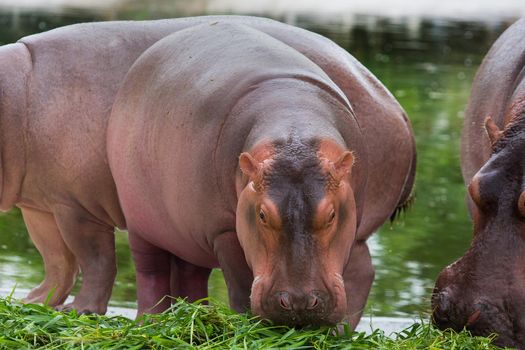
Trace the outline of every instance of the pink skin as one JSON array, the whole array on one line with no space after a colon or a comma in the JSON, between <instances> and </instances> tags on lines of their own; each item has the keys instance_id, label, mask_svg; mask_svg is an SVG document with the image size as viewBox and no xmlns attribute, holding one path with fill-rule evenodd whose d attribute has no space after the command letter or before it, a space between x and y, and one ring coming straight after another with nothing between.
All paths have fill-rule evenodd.
<instances>
[{"instance_id":1,"label":"pink skin","mask_svg":"<svg viewBox=\"0 0 525 350\"><path fill-rule=\"evenodd\" d=\"M396 206L407 199L412 185L415 152L410 127L399 105L376 79L349 55L330 41L297 28L260 18L221 16L132 23L128 22L102 23L75 25L22 39L21 43L0 47L0 75L3 93L0 108L2 162L1 166L2 188L0 209L8 210L15 205L21 208L32 239L43 257L46 273L44 281L28 295L26 301L43 302L53 289L50 305L60 305L68 295L79 270L84 274L84 282L73 304L60 308L67 309L74 308L81 312L104 312L111 293L115 271L113 227L126 227L105 157L105 143L107 119L117 91L130 67L141 53L162 37L182 29L205 23L227 21L255 28L292 47L321 68L323 84L339 95L339 101L351 100L353 110L360 119L366 144L372 152L361 152L361 146L350 148L356 150L361 164L357 166L352 186L356 191L357 236L362 241L381 224ZM182 264L180 258L171 258L179 250L167 247L170 257L169 279L166 273L160 280L163 287L154 292L139 288L145 300L155 300L160 293L193 294L192 299L207 295L204 287L210 267L222 266L226 277L232 307L241 312L248 307L252 276L237 238L232 211L234 204L225 210L219 209L221 220L214 221L221 230L201 240L182 236L177 243L190 252ZM137 212L132 214L131 236L149 226L153 231L159 225L147 204L140 210L148 196L138 198ZM236 191L227 191L208 200L214 204L232 201ZM356 129L344 127L343 138L351 145ZM387 191L382 186L382 174L393 168ZM385 157L379 153L396 148L401 152L395 157ZM201 217L197 213L214 211L200 208L189 217ZM232 179L237 175L228 170L221 177ZM363 285L365 296L368 292L367 282L345 285ZM221 108L220 99L210 108L216 111ZM225 128L225 139L230 130L237 136L239 130ZM123 194L123 202L136 195ZM160 209L159 214L165 218L170 216ZM365 182L374 184L365 191ZM164 246L165 237L156 241ZM361 309L366 297L355 308ZM352 268L346 268L343 274L348 275ZM195 271L198 277L194 280L190 277ZM139 284L147 284L149 276ZM49 81L53 81L53 88L49 89ZM356 271L349 279L359 276ZM381 124L383 128L369 127Z\"/></svg>"},{"instance_id":2,"label":"pink skin","mask_svg":"<svg viewBox=\"0 0 525 350\"><path fill-rule=\"evenodd\" d=\"M221 267L224 272L232 307L240 311L248 308L277 322L297 325L331 323L346 319L354 328L362 312L373 278L373 270L365 241L394 211L408 200L414 179L415 151L410 125L399 105L371 74L343 50L328 40L303 30L272 21L246 17L214 17L207 23L170 35L146 51L133 65L117 95L108 127L108 158L130 234L138 274L139 312L163 310L169 304L155 305L171 288L172 266L166 267L169 255L204 269ZM301 212L292 212L299 207L279 197L280 186L296 200L306 191L313 193ZM267 192L257 190L257 176L271 174L277 179ZM276 164L290 164L289 170L308 180L306 188L295 185L285 166L275 170ZM189 285L188 290L203 290L203 282L180 276L179 285ZM256 206L265 209L270 229L261 227ZM335 222L331 222L331 208L336 212ZM331 187L322 181L332 177Z\"/></svg>"},{"instance_id":3,"label":"pink skin","mask_svg":"<svg viewBox=\"0 0 525 350\"><path fill-rule=\"evenodd\" d=\"M285 233L273 227L281 227L282 217L262 186L258 184L262 179L267 168L272 168L271 151L262 149L271 147L260 145L255 147L257 158L252 157L249 153L242 153L240 159L240 166L248 181L246 185L239 184L237 188L243 188L239 196L237 213L244 213L252 206L264 208L268 221L276 223L272 228L258 220L255 229L250 224L250 220L245 220L245 216L241 214L237 216L237 230L240 243L244 250L258 253L246 255L247 262L255 275L251 290L251 308L253 312L270 319L274 310L264 310L274 307L265 300L271 299L271 294L280 288L286 291L309 294L316 290L325 291L329 295L333 305L326 318L322 319L321 323L334 324L343 319L347 312L347 301L344 281L342 275L355 235L355 204L349 179L349 175L353 160L352 155L331 142L324 141L324 150L332 159L325 158L321 149L320 161L327 172L332 171L337 180L337 184L321 201L316 211L316 216L319 222L323 223L332 211L338 212L340 205L344 203L347 211L345 215L346 221L342 223L335 219L328 228L322 224L314 232L316 245L314 259L310 261L311 266L307 269L312 275L305 275L303 269L298 269L295 275L293 266L287 266L280 256L287 253L278 248ZM308 306L314 310L316 299ZM281 300L285 307L290 300ZM282 271L289 271L285 275Z\"/></svg>"},{"instance_id":4,"label":"pink skin","mask_svg":"<svg viewBox=\"0 0 525 350\"><path fill-rule=\"evenodd\" d=\"M116 270L114 247L114 227L126 227L106 157L106 128L110 110L117 90L129 67L144 50L163 36L187 26L181 21L133 23L128 22L85 24L75 25L20 39L19 43L0 47L0 80L2 95L0 101L1 147L2 155L0 167L1 188L0 209L6 211L15 206L20 207L31 238L44 259L45 279L25 297L27 302L45 302L50 295L49 304L64 309L76 308L79 312L104 313L113 287ZM83 284L72 305L60 306L69 294L79 271L83 274Z\"/></svg>"},{"instance_id":5,"label":"pink skin","mask_svg":"<svg viewBox=\"0 0 525 350\"><path fill-rule=\"evenodd\" d=\"M350 99L355 115L359 116L367 146L372 153L358 152L363 167L358 165L352 186L357 192L358 239L363 240L380 225L396 206L407 199L412 185L415 153L410 126L397 102L369 72L344 51L328 40L303 30L261 18L218 16L143 22L112 22L75 25L24 38L19 43L0 48L0 81L3 93L0 108L2 162L1 167L2 188L0 210L8 210L16 205L21 208L32 239L43 257L46 273L44 281L28 295L26 301L43 302L53 289L50 305L59 305L66 299L79 270L84 274L84 285L73 303L62 308L75 308L79 311L103 313L110 295L115 273L113 227L126 227L105 157L106 125L115 95L125 75L138 56L159 39L171 33L201 24L228 21L255 28L290 46L318 65L323 72L323 84L339 94L339 101ZM190 278L189 288L199 290L195 297L205 295L203 286L208 269L217 265L238 267L225 270L232 306L238 310L244 310L248 304L252 277L237 239L234 225L226 224L236 220L228 207L219 226L224 230L192 247L193 239L182 240L180 244L197 253L186 258L196 261L181 270L194 271L196 266L205 265L194 285ZM150 207L146 205L146 210L133 214L132 236L135 228L139 231L151 218ZM210 202L232 201L236 191L227 191ZM170 285L185 284L175 281L179 264L170 264ZM386 192L382 185L382 174L393 169ZM397 157L383 157L383 149L399 149ZM348 141L356 130L346 127L343 137ZM213 257L199 257L205 244L210 244L203 255L212 253ZM163 292L175 290L179 287L163 287ZM371 173L365 172L369 156ZM221 108L219 99L212 109L217 110ZM236 175L229 170L225 177L232 178ZM373 184L366 192L364 182Z\"/></svg>"}]
</instances>

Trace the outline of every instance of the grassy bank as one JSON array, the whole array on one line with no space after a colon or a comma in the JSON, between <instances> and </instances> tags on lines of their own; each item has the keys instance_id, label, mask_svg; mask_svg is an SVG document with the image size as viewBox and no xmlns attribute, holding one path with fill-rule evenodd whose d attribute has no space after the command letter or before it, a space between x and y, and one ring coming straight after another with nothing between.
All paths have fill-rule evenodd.
<instances>
[{"instance_id":1,"label":"grassy bank","mask_svg":"<svg viewBox=\"0 0 525 350\"><path fill-rule=\"evenodd\" d=\"M36 348L49 349L160 349L227 349L238 348L257 349L280 348L307 349L495 349L488 338L471 337L466 333L441 332L426 324L415 324L390 338L378 330L369 335L346 331L340 336L333 335L333 329L328 328L301 330L272 326L248 315L235 313L222 305L209 306L178 301L169 312L158 315L148 315L139 323L123 317L111 317L91 315L76 315L75 311L68 314L60 313L41 305L23 305L8 298L0 300L0 349L32 349Z\"/></svg>"}]
</instances>

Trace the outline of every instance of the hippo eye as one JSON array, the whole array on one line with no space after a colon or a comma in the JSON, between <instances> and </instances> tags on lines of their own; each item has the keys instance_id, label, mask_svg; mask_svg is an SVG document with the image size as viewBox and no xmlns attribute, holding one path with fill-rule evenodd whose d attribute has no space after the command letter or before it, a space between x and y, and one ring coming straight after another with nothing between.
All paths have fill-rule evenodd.
<instances>
[{"instance_id":1,"label":"hippo eye","mask_svg":"<svg viewBox=\"0 0 525 350\"><path fill-rule=\"evenodd\" d=\"M266 216L263 210L260 210L259 214L259 218L261 222L265 224L266 222Z\"/></svg>"}]
</instances>

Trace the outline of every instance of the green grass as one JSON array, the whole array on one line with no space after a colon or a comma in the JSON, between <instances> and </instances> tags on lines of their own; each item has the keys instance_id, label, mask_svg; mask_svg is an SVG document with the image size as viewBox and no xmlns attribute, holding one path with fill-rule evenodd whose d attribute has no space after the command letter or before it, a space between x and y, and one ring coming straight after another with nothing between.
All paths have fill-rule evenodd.
<instances>
[{"instance_id":1,"label":"green grass","mask_svg":"<svg viewBox=\"0 0 525 350\"><path fill-rule=\"evenodd\" d=\"M7 298L0 300L0 349L200 349L263 349L276 348L299 349L474 349L495 349L488 338L472 337L466 332L459 333L439 331L428 324L416 324L389 338L379 329L369 335L344 330L342 335L335 335L334 328L323 328L300 330L279 326L273 326L252 316L245 314L238 314L223 305L214 303L211 307L200 303L189 304L179 299L168 312L157 315L147 315L139 322L122 317L112 317L93 315L77 315L74 311L69 313L61 313L43 305L29 304L25 305Z\"/></svg>"}]
</instances>

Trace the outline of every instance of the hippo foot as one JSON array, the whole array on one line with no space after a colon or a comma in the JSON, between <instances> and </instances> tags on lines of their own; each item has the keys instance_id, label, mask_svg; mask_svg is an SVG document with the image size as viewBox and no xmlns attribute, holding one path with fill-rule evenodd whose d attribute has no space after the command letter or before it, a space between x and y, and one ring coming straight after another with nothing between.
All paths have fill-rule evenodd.
<instances>
[{"instance_id":1,"label":"hippo foot","mask_svg":"<svg viewBox=\"0 0 525 350\"><path fill-rule=\"evenodd\" d=\"M103 306L95 305L91 305L87 303L80 303L74 302L66 304L57 306L56 305L55 310L62 312L69 312L76 309L77 314L81 315L94 314L98 314L102 315L106 313L107 307Z\"/></svg>"},{"instance_id":2,"label":"hippo foot","mask_svg":"<svg viewBox=\"0 0 525 350\"><path fill-rule=\"evenodd\" d=\"M62 304L66 299L70 291L64 289L51 287L47 284L43 284L31 290L29 294L21 301L24 303L36 303L45 304L53 307Z\"/></svg>"}]
</instances>

